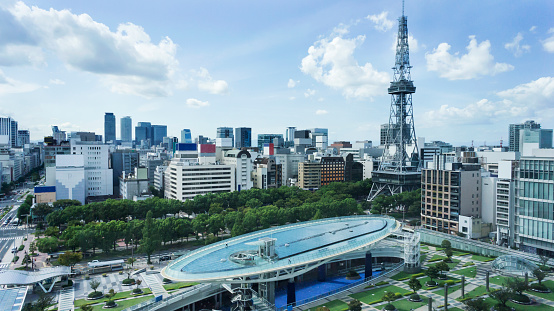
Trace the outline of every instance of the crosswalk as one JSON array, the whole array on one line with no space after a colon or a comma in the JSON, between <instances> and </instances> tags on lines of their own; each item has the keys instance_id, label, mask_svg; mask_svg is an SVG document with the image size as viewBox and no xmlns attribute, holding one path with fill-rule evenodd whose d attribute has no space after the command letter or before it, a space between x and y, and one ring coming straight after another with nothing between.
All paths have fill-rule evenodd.
<instances>
[{"instance_id":1,"label":"crosswalk","mask_svg":"<svg viewBox=\"0 0 554 311\"><path fill-rule=\"evenodd\" d=\"M0 230L7 230L18 229L18 227L16 226L6 226L4 227L0 227Z\"/></svg>"},{"instance_id":2,"label":"crosswalk","mask_svg":"<svg viewBox=\"0 0 554 311\"><path fill-rule=\"evenodd\" d=\"M58 303L58 311L73 311L74 309L74 287L70 287L65 289L60 290L59 294Z\"/></svg>"},{"instance_id":3,"label":"crosswalk","mask_svg":"<svg viewBox=\"0 0 554 311\"><path fill-rule=\"evenodd\" d=\"M0 263L0 270L7 269L9 267L9 263Z\"/></svg>"},{"instance_id":4,"label":"crosswalk","mask_svg":"<svg viewBox=\"0 0 554 311\"><path fill-rule=\"evenodd\" d=\"M0 237L0 240L9 240L18 239L22 239L25 237L21 236L12 236L8 237Z\"/></svg>"}]
</instances>

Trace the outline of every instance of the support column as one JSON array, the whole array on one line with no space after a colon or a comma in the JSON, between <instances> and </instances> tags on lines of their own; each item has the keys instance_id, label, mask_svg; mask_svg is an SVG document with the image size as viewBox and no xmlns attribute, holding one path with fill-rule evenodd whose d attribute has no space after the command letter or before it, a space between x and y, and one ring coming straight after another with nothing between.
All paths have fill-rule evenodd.
<instances>
[{"instance_id":1,"label":"support column","mask_svg":"<svg viewBox=\"0 0 554 311\"><path fill-rule=\"evenodd\" d=\"M447 311L448 309L448 284L445 284L444 286L445 290L444 297L444 310Z\"/></svg>"},{"instance_id":2,"label":"support column","mask_svg":"<svg viewBox=\"0 0 554 311\"><path fill-rule=\"evenodd\" d=\"M529 281L529 276L528 272L525 272L525 284L528 285Z\"/></svg>"},{"instance_id":3,"label":"support column","mask_svg":"<svg viewBox=\"0 0 554 311\"><path fill-rule=\"evenodd\" d=\"M318 266L318 281L320 282L324 282L326 279L326 264L325 264Z\"/></svg>"},{"instance_id":4,"label":"support column","mask_svg":"<svg viewBox=\"0 0 554 311\"><path fill-rule=\"evenodd\" d=\"M486 289L488 293L489 290L489 275L490 275L489 271L486 271Z\"/></svg>"},{"instance_id":5,"label":"support column","mask_svg":"<svg viewBox=\"0 0 554 311\"><path fill-rule=\"evenodd\" d=\"M372 260L373 260L371 251L367 251L365 257L365 278L372 278L372 270L373 272L372 264Z\"/></svg>"},{"instance_id":6,"label":"support column","mask_svg":"<svg viewBox=\"0 0 554 311\"><path fill-rule=\"evenodd\" d=\"M462 298L465 298L465 276L462 276L462 280L461 282L462 288L461 286L462 294Z\"/></svg>"},{"instance_id":7,"label":"support column","mask_svg":"<svg viewBox=\"0 0 554 311\"><path fill-rule=\"evenodd\" d=\"M295 306L296 301L295 290L295 282L294 278L290 278L287 284L287 305L290 305Z\"/></svg>"},{"instance_id":8,"label":"support column","mask_svg":"<svg viewBox=\"0 0 554 311\"><path fill-rule=\"evenodd\" d=\"M428 300L428 311L433 311L432 305L433 299L434 298L429 297Z\"/></svg>"}]
</instances>

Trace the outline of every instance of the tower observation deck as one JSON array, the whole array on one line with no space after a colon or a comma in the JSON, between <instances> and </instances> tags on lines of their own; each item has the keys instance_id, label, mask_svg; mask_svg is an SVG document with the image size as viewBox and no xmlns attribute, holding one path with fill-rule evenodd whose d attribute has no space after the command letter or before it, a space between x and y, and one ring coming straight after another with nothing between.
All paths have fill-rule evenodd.
<instances>
[{"instance_id":1,"label":"tower observation deck","mask_svg":"<svg viewBox=\"0 0 554 311\"><path fill-rule=\"evenodd\" d=\"M371 201L379 195L392 195L407 191L411 191L420 187L421 167L413 116L412 95L417 90L411 79L410 69L408 37L407 18L404 14L404 1L402 11L402 15L398 20L399 22L396 49L395 66L393 67L394 77L388 89L391 99L389 122L385 143L385 149L378 170L372 173L373 185L367 200Z\"/></svg>"}]
</instances>

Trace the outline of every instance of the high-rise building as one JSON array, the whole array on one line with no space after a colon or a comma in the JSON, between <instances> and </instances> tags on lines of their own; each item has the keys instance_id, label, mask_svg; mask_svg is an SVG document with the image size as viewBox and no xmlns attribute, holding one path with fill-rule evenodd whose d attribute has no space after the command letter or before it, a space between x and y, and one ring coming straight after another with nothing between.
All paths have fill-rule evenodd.
<instances>
[{"instance_id":1,"label":"high-rise building","mask_svg":"<svg viewBox=\"0 0 554 311\"><path fill-rule=\"evenodd\" d=\"M61 131L58 127L59 126L52 126L52 136L54 140L55 140L57 144L61 144L62 141L66 141L67 140L66 133L65 131Z\"/></svg>"},{"instance_id":2,"label":"high-rise building","mask_svg":"<svg viewBox=\"0 0 554 311\"><path fill-rule=\"evenodd\" d=\"M113 186L115 194L119 193L119 179L125 171L126 175L134 171L139 165L139 154L135 150L125 149L121 149L111 153L111 160L113 172Z\"/></svg>"},{"instance_id":3,"label":"high-rise building","mask_svg":"<svg viewBox=\"0 0 554 311\"><path fill-rule=\"evenodd\" d=\"M22 147L26 144L30 144L30 134L29 130L18 130L18 139L17 146Z\"/></svg>"},{"instance_id":4,"label":"high-rise building","mask_svg":"<svg viewBox=\"0 0 554 311\"><path fill-rule=\"evenodd\" d=\"M12 147L16 147L17 146L18 136L18 122L12 119L10 127L11 127L10 132L10 142Z\"/></svg>"},{"instance_id":5,"label":"high-rise building","mask_svg":"<svg viewBox=\"0 0 554 311\"><path fill-rule=\"evenodd\" d=\"M110 146L103 144L100 142L91 142L71 141L71 151L72 155L82 155L84 160L86 188L86 197L97 196L108 196L113 195L113 170L109 165L109 154Z\"/></svg>"},{"instance_id":6,"label":"high-rise building","mask_svg":"<svg viewBox=\"0 0 554 311\"><path fill-rule=\"evenodd\" d=\"M151 136L152 141L152 145L158 145L162 143L163 142L163 138L167 136L167 126L165 125L152 125L152 138Z\"/></svg>"},{"instance_id":7,"label":"high-rise building","mask_svg":"<svg viewBox=\"0 0 554 311\"><path fill-rule=\"evenodd\" d=\"M259 151L263 150L264 143L265 144L274 143L274 139L277 138L283 140L283 134L258 134L258 142L257 140Z\"/></svg>"},{"instance_id":8,"label":"high-rise building","mask_svg":"<svg viewBox=\"0 0 554 311\"><path fill-rule=\"evenodd\" d=\"M217 130L216 138L231 138L231 140L234 147L234 139L233 128L231 127L218 127Z\"/></svg>"},{"instance_id":9,"label":"high-rise building","mask_svg":"<svg viewBox=\"0 0 554 311\"><path fill-rule=\"evenodd\" d=\"M240 127L235 129L235 147L240 149L241 148L250 148L252 143L252 136L251 138L252 129L250 128L244 127Z\"/></svg>"},{"instance_id":10,"label":"high-rise building","mask_svg":"<svg viewBox=\"0 0 554 311\"><path fill-rule=\"evenodd\" d=\"M327 185L333 182L343 182L345 179L345 162L343 157L339 156L332 157L322 157L320 163L321 161L321 173L320 182L321 186Z\"/></svg>"},{"instance_id":11,"label":"high-rise building","mask_svg":"<svg viewBox=\"0 0 554 311\"><path fill-rule=\"evenodd\" d=\"M298 163L298 187L307 190L315 190L320 187L321 165L320 161L307 161Z\"/></svg>"},{"instance_id":12,"label":"high-rise building","mask_svg":"<svg viewBox=\"0 0 554 311\"><path fill-rule=\"evenodd\" d=\"M105 112L104 125L104 135L105 143L115 143L116 141L116 119L114 114L109 112Z\"/></svg>"},{"instance_id":13,"label":"high-rise building","mask_svg":"<svg viewBox=\"0 0 554 311\"><path fill-rule=\"evenodd\" d=\"M192 139L191 130L189 129L183 129L181 132L181 143L193 143Z\"/></svg>"},{"instance_id":14,"label":"high-rise building","mask_svg":"<svg viewBox=\"0 0 554 311\"><path fill-rule=\"evenodd\" d=\"M393 80L390 84L388 92L391 96L391 104L388 128L385 137L385 148L378 170L372 173L373 184L367 201L372 201L379 195L392 195L419 188L421 183L421 166L415 131L413 114L412 95L416 90L411 77L411 66L409 60L409 53L407 19L402 9L402 15L399 19Z\"/></svg>"},{"instance_id":15,"label":"high-rise building","mask_svg":"<svg viewBox=\"0 0 554 311\"><path fill-rule=\"evenodd\" d=\"M146 142L149 145L151 141L151 135L152 129L151 131L152 126L150 122L138 122L137 126L135 128L135 140L137 145L141 144L142 141Z\"/></svg>"},{"instance_id":16,"label":"high-rise building","mask_svg":"<svg viewBox=\"0 0 554 311\"><path fill-rule=\"evenodd\" d=\"M542 254L550 257L554 256L554 185L552 181L554 178L554 149L535 149L532 156L522 156L518 167L515 173L515 243L520 249L528 252Z\"/></svg>"},{"instance_id":17,"label":"high-rise building","mask_svg":"<svg viewBox=\"0 0 554 311\"><path fill-rule=\"evenodd\" d=\"M521 124L510 124L509 127L509 151L514 151L519 152L520 150L520 130L525 129L540 129L541 125L532 120L529 120Z\"/></svg>"},{"instance_id":18,"label":"high-rise building","mask_svg":"<svg viewBox=\"0 0 554 311\"><path fill-rule=\"evenodd\" d=\"M534 149L548 149L552 148L553 138L553 129L530 129L526 128L519 131L520 136L519 141L519 151L522 156L526 156L531 155Z\"/></svg>"},{"instance_id":19,"label":"high-rise building","mask_svg":"<svg viewBox=\"0 0 554 311\"><path fill-rule=\"evenodd\" d=\"M120 119L120 123L121 139L122 142L131 142L132 140L132 120L130 116L125 116Z\"/></svg>"},{"instance_id":20,"label":"high-rise building","mask_svg":"<svg viewBox=\"0 0 554 311\"><path fill-rule=\"evenodd\" d=\"M296 130L296 127L287 127L286 132L286 142L285 140L286 147L293 147L294 145L294 140L295 136L294 134Z\"/></svg>"},{"instance_id":21,"label":"high-rise building","mask_svg":"<svg viewBox=\"0 0 554 311\"><path fill-rule=\"evenodd\" d=\"M7 146L11 146L11 121L12 121L11 117L0 117L0 144L3 145Z\"/></svg>"}]
</instances>

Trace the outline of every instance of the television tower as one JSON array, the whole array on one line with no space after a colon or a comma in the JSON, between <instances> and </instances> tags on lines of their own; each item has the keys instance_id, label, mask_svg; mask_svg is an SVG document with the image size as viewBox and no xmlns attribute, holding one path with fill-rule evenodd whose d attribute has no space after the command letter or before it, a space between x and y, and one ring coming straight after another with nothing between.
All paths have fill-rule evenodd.
<instances>
[{"instance_id":1,"label":"television tower","mask_svg":"<svg viewBox=\"0 0 554 311\"><path fill-rule=\"evenodd\" d=\"M419 188L421 183L421 166L415 131L413 116L412 95L416 89L411 78L410 70L408 36L407 18L404 14L404 0L402 6L402 16L398 19L399 23L397 38L395 64L393 68L394 76L387 93L391 94L390 116L385 143L385 149L378 170L372 173L373 185L367 200L371 201L379 195L392 195L407 191L411 191Z\"/></svg>"}]
</instances>

